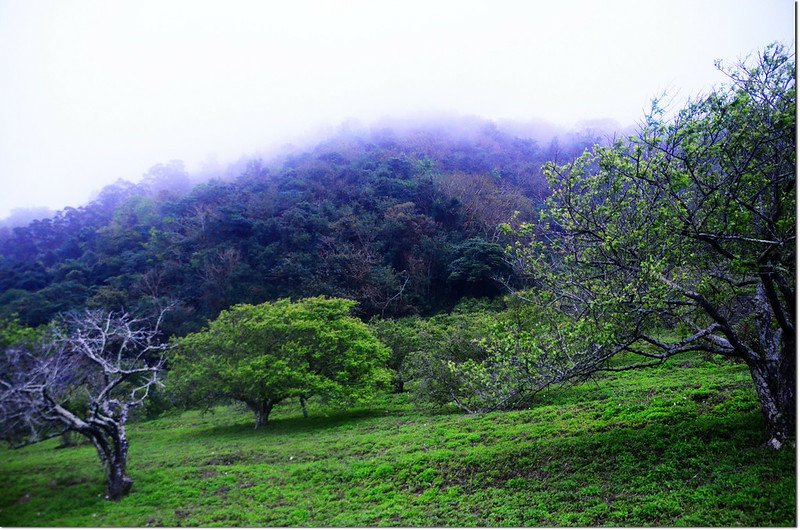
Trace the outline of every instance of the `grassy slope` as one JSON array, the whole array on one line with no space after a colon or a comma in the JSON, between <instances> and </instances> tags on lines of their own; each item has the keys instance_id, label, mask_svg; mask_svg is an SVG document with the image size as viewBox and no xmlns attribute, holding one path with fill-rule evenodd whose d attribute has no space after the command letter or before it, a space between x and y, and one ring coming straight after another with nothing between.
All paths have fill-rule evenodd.
<instances>
[{"instance_id":1,"label":"grassy slope","mask_svg":"<svg viewBox=\"0 0 800 530\"><path fill-rule=\"evenodd\" d=\"M680 369L665 368L619 374L546 395L533 410L477 416L420 412L402 396L393 396L372 407L341 413L312 410L312 417L305 421L295 405L282 406L266 429L254 432L249 415L232 408L218 408L214 414L191 412L131 426L130 472L135 481L133 493L119 503L104 502L100 464L92 447L55 450L56 440L18 451L0 450L0 525L98 526L189 525L266 526L458 525L463 526L625 525L766 526L795 524L795 453L789 449L776 454L762 448L763 426L747 371L741 366L711 363L698 357L676 361Z\"/></svg>"}]
</instances>

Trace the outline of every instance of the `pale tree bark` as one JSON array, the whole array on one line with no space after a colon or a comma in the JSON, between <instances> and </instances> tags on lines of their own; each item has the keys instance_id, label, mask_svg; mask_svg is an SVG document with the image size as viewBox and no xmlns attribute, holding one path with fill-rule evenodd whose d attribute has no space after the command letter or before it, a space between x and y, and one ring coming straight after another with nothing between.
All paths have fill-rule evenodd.
<instances>
[{"instance_id":1,"label":"pale tree bark","mask_svg":"<svg viewBox=\"0 0 800 530\"><path fill-rule=\"evenodd\" d=\"M786 439L794 435L796 426L796 344L793 326L793 322L786 321L784 325L774 325L773 313L774 309L769 300L766 286L762 284L757 287L757 297L758 305L756 317L759 338L758 342L763 351L751 351L745 359L748 365L767 425L768 439L767 445L778 450Z\"/></svg>"},{"instance_id":2,"label":"pale tree bark","mask_svg":"<svg viewBox=\"0 0 800 530\"><path fill-rule=\"evenodd\" d=\"M15 448L72 432L85 436L95 447L106 474L106 499L117 501L130 492L133 482L127 473L128 440L125 427L131 410L143 404L153 386L159 385L167 344L159 341L161 324L170 304L153 320L137 319L129 315L94 311L69 315L41 344L4 350L0 359L0 432ZM78 396L88 396L88 403L82 404Z\"/></svg>"}]
</instances>

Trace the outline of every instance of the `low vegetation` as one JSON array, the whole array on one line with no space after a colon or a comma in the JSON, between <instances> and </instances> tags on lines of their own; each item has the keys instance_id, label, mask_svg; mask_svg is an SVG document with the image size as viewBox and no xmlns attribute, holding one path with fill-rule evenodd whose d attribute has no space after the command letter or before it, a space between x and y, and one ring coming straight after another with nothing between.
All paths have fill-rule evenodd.
<instances>
[{"instance_id":1,"label":"low vegetation","mask_svg":"<svg viewBox=\"0 0 800 530\"><path fill-rule=\"evenodd\" d=\"M12 453L3 448L0 454L0 525L92 526L199 525L244 526L364 526L368 525L429 526L659 525L664 526L794 526L796 497L794 452L764 449L765 426L746 366L703 355L683 354L660 368L609 375L565 389L554 389L542 395L531 410L473 415L442 411L425 412L408 402L408 393L387 396L368 407L341 411L310 404L310 418L304 419L297 401L277 406L267 427L254 431L250 412L234 407L217 407L211 413L189 412L131 425L130 475L135 479L134 493L115 504L103 500L102 474L90 445L58 450L56 439Z\"/></svg>"}]
</instances>

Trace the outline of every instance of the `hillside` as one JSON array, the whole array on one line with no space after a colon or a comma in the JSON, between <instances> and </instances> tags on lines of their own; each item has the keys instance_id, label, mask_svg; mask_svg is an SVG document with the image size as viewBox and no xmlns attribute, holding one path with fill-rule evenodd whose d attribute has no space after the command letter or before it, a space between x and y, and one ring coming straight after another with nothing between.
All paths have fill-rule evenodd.
<instances>
[{"instance_id":1,"label":"hillside","mask_svg":"<svg viewBox=\"0 0 800 530\"><path fill-rule=\"evenodd\" d=\"M189 412L131 425L131 474L135 480L134 492L116 504L103 500L103 474L91 445L58 450L55 439L13 453L0 448L0 526L471 526L794 526L796 495L794 451L773 452L763 448L763 422L746 366L697 354L675 358L659 369L616 374L543 395L530 410L473 416L444 411L426 412L408 401L408 394L389 396L364 408L336 412L312 402L309 419L304 419L295 401L279 407L266 430L253 431L251 414L229 407L217 407L210 413Z\"/></svg>"},{"instance_id":2,"label":"hillside","mask_svg":"<svg viewBox=\"0 0 800 530\"><path fill-rule=\"evenodd\" d=\"M553 142L546 146L502 132L487 121L460 128L449 126L406 127L399 132L388 129L361 135L343 133L311 149L268 161L242 160L200 184L176 161L154 167L139 185L121 181L104 189L93 202L81 208L66 208L53 217L11 229L0 227L0 317L18 316L22 323L35 326L50 321L57 313L82 306L137 310L157 299L175 299L183 303L168 331L180 334L193 330L232 304L317 295L339 296L357 300L361 317L429 314L450 308L463 296L496 296L502 289L491 277L511 274L500 261L498 224L520 211L520 220L530 219L549 192L540 167L549 159L574 155L598 139L590 134L575 135L560 144ZM459 260L481 274L461 274L451 266Z\"/></svg>"}]
</instances>

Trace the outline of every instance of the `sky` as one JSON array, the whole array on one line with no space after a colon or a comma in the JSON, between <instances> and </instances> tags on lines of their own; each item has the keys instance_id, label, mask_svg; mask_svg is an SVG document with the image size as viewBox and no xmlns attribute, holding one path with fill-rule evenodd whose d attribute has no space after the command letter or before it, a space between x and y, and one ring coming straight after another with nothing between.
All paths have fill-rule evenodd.
<instances>
[{"instance_id":1,"label":"sky","mask_svg":"<svg viewBox=\"0 0 800 530\"><path fill-rule=\"evenodd\" d=\"M725 80L713 65L717 59L730 64L775 40L794 45L794 3L790 0L582 0L468 0L180 1L0 0L0 219L20 207L46 206L55 209L84 204L95 190L120 178L136 181L154 164L180 158L191 171L211 156L224 163L354 120L365 125L380 119L448 113L498 120L545 120L566 128L589 119L611 119L623 125L640 121L652 98L666 91L682 102Z\"/></svg>"}]
</instances>

